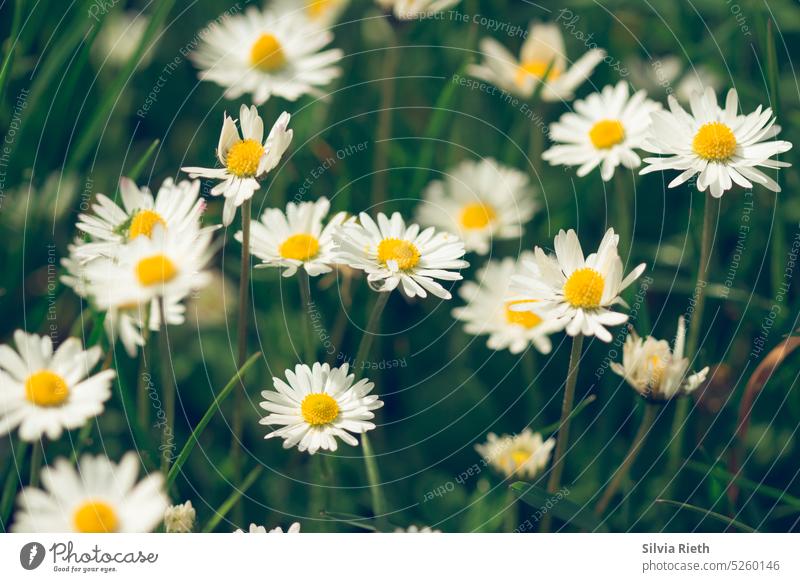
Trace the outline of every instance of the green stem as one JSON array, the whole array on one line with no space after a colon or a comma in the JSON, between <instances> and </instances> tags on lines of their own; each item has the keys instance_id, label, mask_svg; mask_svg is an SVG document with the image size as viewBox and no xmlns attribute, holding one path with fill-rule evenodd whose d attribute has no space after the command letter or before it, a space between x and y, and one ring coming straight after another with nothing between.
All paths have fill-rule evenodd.
<instances>
[{"instance_id":1,"label":"green stem","mask_svg":"<svg viewBox=\"0 0 800 582\"><path fill-rule=\"evenodd\" d=\"M316 355L315 344L313 335L311 303L310 288L310 278L305 269L299 269L297 278L301 296L304 314L303 313L304 325L304 358L306 363L311 366L316 360Z\"/></svg>"},{"instance_id":2,"label":"green stem","mask_svg":"<svg viewBox=\"0 0 800 582\"><path fill-rule=\"evenodd\" d=\"M630 217L633 212L633 207L630 202L625 173L620 166L614 174L615 206L615 217L620 239L619 250L619 254L622 259L624 264L630 261L630 253L633 246L633 235Z\"/></svg>"},{"instance_id":3,"label":"green stem","mask_svg":"<svg viewBox=\"0 0 800 582\"><path fill-rule=\"evenodd\" d=\"M379 292L376 299L375 303L357 351L353 366L357 370L363 370L373 342L377 330L380 317L389 299L390 292ZM360 374L355 375L360 376Z\"/></svg>"},{"instance_id":4,"label":"green stem","mask_svg":"<svg viewBox=\"0 0 800 582\"><path fill-rule=\"evenodd\" d=\"M30 473L29 483L31 487L38 487L41 468L42 463L43 441L38 442L34 441L31 446Z\"/></svg>"},{"instance_id":5,"label":"green stem","mask_svg":"<svg viewBox=\"0 0 800 582\"><path fill-rule=\"evenodd\" d=\"M378 126L375 144L375 151L373 168L374 174L373 195L372 200L373 204L379 204L387 199L386 191L387 185L387 166L389 146L389 141L391 137L392 113L395 99L395 78L399 56L399 49L393 41L386 49L386 55L383 62L382 73L384 77L381 82L381 101L378 116Z\"/></svg>"},{"instance_id":6,"label":"green stem","mask_svg":"<svg viewBox=\"0 0 800 582\"><path fill-rule=\"evenodd\" d=\"M629 471L642 449L646 439L656 419L659 405L650 402L646 402L645 407L644 414L640 425L629 450L624 459L616 471L610 483L595 508L595 515L600 516L604 513Z\"/></svg>"},{"instance_id":7,"label":"green stem","mask_svg":"<svg viewBox=\"0 0 800 582\"><path fill-rule=\"evenodd\" d=\"M565 456L568 445L572 411L583 342L583 334L573 337L561 415L561 423L558 433L552 467L547 487L549 493L555 493L560 487L565 461ZM542 532L548 532L552 522L552 513L548 512L542 520Z\"/></svg>"},{"instance_id":8,"label":"green stem","mask_svg":"<svg viewBox=\"0 0 800 582\"><path fill-rule=\"evenodd\" d=\"M2 522L3 531L8 532L8 522L13 506L17 485L22 483L22 466L24 462L28 447L26 441L18 439L16 445L8 462L2 494L0 498L0 522Z\"/></svg>"},{"instance_id":9,"label":"green stem","mask_svg":"<svg viewBox=\"0 0 800 582\"><path fill-rule=\"evenodd\" d=\"M137 420L140 428L146 432L149 422L149 397L148 393L149 389L148 383L145 380L147 367L146 352L148 346L150 333L149 324L146 320L142 330L142 334L144 341L139 358L137 385Z\"/></svg>"},{"instance_id":10,"label":"green stem","mask_svg":"<svg viewBox=\"0 0 800 582\"><path fill-rule=\"evenodd\" d=\"M258 477L263 469L263 466L259 465L252 470L245 478L239 487L236 487L234 491L217 510L203 529L201 533L210 533L237 503L247 490L251 487Z\"/></svg>"},{"instance_id":11,"label":"green stem","mask_svg":"<svg viewBox=\"0 0 800 582\"><path fill-rule=\"evenodd\" d=\"M170 467L175 439L175 411L176 389L167 332L167 324L165 302L163 297L158 300L159 305L161 329L159 330L160 362L161 380L164 397L165 418L166 424L162 432L161 449L161 471L163 475L167 475Z\"/></svg>"}]
</instances>

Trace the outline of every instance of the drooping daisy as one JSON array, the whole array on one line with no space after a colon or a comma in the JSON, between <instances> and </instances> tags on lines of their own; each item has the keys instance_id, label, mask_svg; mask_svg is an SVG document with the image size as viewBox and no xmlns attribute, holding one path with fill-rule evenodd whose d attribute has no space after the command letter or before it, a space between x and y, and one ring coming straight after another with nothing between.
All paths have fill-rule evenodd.
<instances>
[{"instance_id":1,"label":"drooping daisy","mask_svg":"<svg viewBox=\"0 0 800 582\"><path fill-rule=\"evenodd\" d=\"M547 354L553 349L548 335L563 328L563 324L544 320L532 311L514 311L510 308L517 303L509 298L512 276L519 271L518 262L511 258L507 258L500 261L489 260L477 273L475 281L468 281L461 285L458 291L459 295L468 304L453 310L453 317L465 322L464 331L474 335L488 334L487 346L494 350L508 349L512 354L522 353L531 343L540 353ZM519 257L521 261L531 261L534 255L528 252Z\"/></svg>"},{"instance_id":2,"label":"drooping daisy","mask_svg":"<svg viewBox=\"0 0 800 582\"><path fill-rule=\"evenodd\" d=\"M407 528L396 528L394 533L443 533L438 529L433 529L429 526L419 527L415 525L411 525Z\"/></svg>"},{"instance_id":3,"label":"drooping daisy","mask_svg":"<svg viewBox=\"0 0 800 582\"><path fill-rule=\"evenodd\" d=\"M464 244L457 236L444 232L437 233L432 226L420 232L420 226L413 224L407 226L399 213L394 213L390 219L383 213L378 213L377 224L363 211L359 216L359 223L347 223L333 235L338 244L339 259L351 267L365 271L370 285L378 292L390 292L400 285L407 297L426 297L428 292L443 299L451 299L451 294L433 279L453 281L462 279L461 274L448 270L465 268L469 264L460 258L465 254Z\"/></svg>"},{"instance_id":4,"label":"drooping daisy","mask_svg":"<svg viewBox=\"0 0 800 582\"><path fill-rule=\"evenodd\" d=\"M686 112L671 95L668 100L670 111L654 112L649 137L643 145L643 149L661 155L643 159L646 164L640 174L666 170L681 170L680 174L669 183L669 187L675 187L697 175L697 189L702 192L709 189L712 196L719 198L735 184L745 188L753 188L753 181L775 192L780 192L780 185L759 168L775 169L790 166L789 163L771 159L775 155L788 151L792 146L791 142L772 139L781 131L770 108L762 109L761 105L749 115L738 115L738 99L736 89L729 90L724 108L719 107L713 90L709 88L702 94L694 94L691 100L691 113Z\"/></svg>"},{"instance_id":5,"label":"drooping daisy","mask_svg":"<svg viewBox=\"0 0 800 582\"><path fill-rule=\"evenodd\" d=\"M586 99L574 101L575 112L564 113L558 122L551 125L549 136L556 144L542 154L542 158L552 165L580 166L576 172L579 177L584 176L600 165L602 180L609 181L620 164L629 169L638 168L641 164L640 156L633 150L641 148L649 127L652 113L661 109L661 105L646 98L646 91L637 91L630 99L627 81L621 81L615 86L608 85L600 92L589 95Z\"/></svg>"},{"instance_id":6,"label":"drooping daisy","mask_svg":"<svg viewBox=\"0 0 800 582\"><path fill-rule=\"evenodd\" d=\"M332 368L327 364L314 363L312 368L303 364L285 372L288 383L277 377L273 378L274 391L266 390L261 393L265 399L259 405L271 414L259 420L262 425L284 425L264 438L280 437L284 439L283 448L297 446L299 451L307 451L312 455L320 449L333 451L337 449L336 436L353 447L359 442L351 433L360 434L376 427L371 421L374 417L373 411L383 406L377 395L369 395L375 384L363 378L354 384L355 374L349 374L349 364Z\"/></svg>"},{"instance_id":7,"label":"drooping daisy","mask_svg":"<svg viewBox=\"0 0 800 582\"><path fill-rule=\"evenodd\" d=\"M191 533L194 528L196 517L196 512L190 500L183 504L173 505L169 506L165 511L163 519L166 533Z\"/></svg>"},{"instance_id":8,"label":"drooping daisy","mask_svg":"<svg viewBox=\"0 0 800 582\"><path fill-rule=\"evenodd\" d=\"M617 250L619 237L611 227L602 239L597 252L585 258L575 230L560 231L554 240L555 256L548 256L541 247L536 247L534 261L522 261L522 273L511 278L513 299L520 301L509 308L516 311L531 311L546 319L561 322L569 335L595 336L602 341L611 342L612 336L605 326L619 325L627 321L628 315L611 310L614 305L626 305L619 294L642 274L646 266L643 262L623 279L623 265Z\"/></svg>"},{"instance_id":9,"label":"drooping daisy","mask_svg":"<svg viewBox=\"0 0 800 582\"><path fill-rule=\"evenodd\" d=\"M674 345L674 349L670 349L669 343L664 340L657 340L651 336L642 339L633 330L626 339L623 349L623 360L621 364L615 362L611 364L611 369L626 380L639 394L650 400L663 401L693 392L705 379L709 370L708 366L698 372L687 376L689 361L684 355L686 328L684 318L680 317L678 321L678 329Z\"/></svg>"},{"instance_id":10,"label":"drooping daisy","mask_svg":"<svg viewBox=\"0 0 800 582\"><path fill-rule=\"evenodd\" d=\"M260 188L259 179L276 167L293 138L293 130L288 129L290 115L284 111L273 126L266 141L262 143L264 127L263 121L254 106L248 107L241 105L239 123L241 130L241 137L234 120L225 114L216 156L224 168L185 167L181 169L193 178L200 177L222 180L210 191L213 196L223 195L225 199L223 214L223 225L230 225L233 220L237 207L252 197L253 193Z\"/></svg>"},{"instance_id":11,"label":"drooping daisy","mask_svg":"<svg viewBox=\"0 0 800 582\"><path fill-rule=\"evenodd\" d=\"M528 34L522 46L519 60L514 56L501 44L492 38L485 38L480 43L480 49L486 59L480 64L469 65L468 73L477 78L487 81L508 92L529 99L540 84L544 82L540 95L543 101L563 101L573 99L574 90L590 76L594 69L605 57L605 52L600 49L590 49L569 67L567 60L563 37L558 25L532 22L529 27ZM543 78L547 72L547 80Z\"/></svg>"},{"instance_id":12,"label":"drooping daisy","mask_svg":"<svg viewBox=\"0 0 800 582\"><path fill-rule=\"evenodd\" d=\"M164 489L164 479L160 473L152 473L137 483L140 461L135 453L128 451L117 465L104 456L82 456L77 469L65 458L57 458L52 466L43 469L41 479L44 490L33 487L24 488L18 495L18 508L12 530L16 532L135 533L151 532L162 520L169 501Z\"/></svg>"},{"instance_id":13,"label":"drooping daisy","mask_svg":"<svg viewBox=\"0 0 800 582\"><path fill-rule=\"evenodd\" d=\"M299 0L275 0L277 12L284 13L290 11L301 11L307 19L321 27L328 27L335 23L348 4L350 0Z\"/></svg>"},{"instance_id":14,"label":"drooping daisy","mask_svg":"<svg viewBox=\"0 0 800 582\"><path fill-rule=\"evenodd\" d=\"M386 10L391 10L396 18L400 20L406 20L419 19L431 16L454 6L460 2L460 0L375 0L379 5Z\"/></svg>"},{"instance_id":15,"label":"drooping daisy","mask_svg":"<svg viewBox=\"0 0 800 582\"><path fill-rule=\"evenodd\" d=\"M487 463L507 477L512 476L531 479L537 476L548 464L552 450L555 445L555 439L551 437L544 441L541 434L532 432L531 428L526 428L521 433L514 435L504 435L500 437L493 433L488 433L486 443L475 445L475 449Z\"/></svg>"},{"instance_id":16,"label":"drooping daisy","mask_svg":"<svg viewBox=\"0 0 800 582\"><path fill-rule=\"evenodd\" d=\"M51 337L28 334L18 329L14 334L15 349L7 345L0 345L0 435L7 434L19 426L19 435L22 440L34 442L44 435L51 440L59 439L63 431L81 427L87 420L102 413L104 409L104 403L111 397L111 383L115 376L114 370L106 370L90 375L102 355L101 349L96 346L84 351L80 339L68 338L54 352Z\"/></svg>"},{"instance_id":17,"label":"drooping daisy","mask_svg":"<svg viewBox=\"0 0 800 582\"><path fill-rule=\"evenodd\" d=\"M77 259L83 262L102 256L113 256L120 245L140 236L151 236L154 226L160 225L167 229L181 229L199 226L200 219L206 203L199 196L200 182L185 180L175 184L171 177L164 181L155 198L147 187L140 188L130 179L123 177L120 181L120 192L122 200L122 207L103 194L98 194L96 203L92 206L93 214L79 214L77 227L90 236L90 240L74 248L74 254Z\"/></svg>"},{"instance_id":18,"label":"drooping daisy","mask_svg":"<svg viewBox=\"0 0 800 582\"><path fill-rule=\"evenodd\" d=\"M251 522L248 532L244 532L242 529L238 529L233 533L284 533L283 529L279 526L273 528L268 531L265 526L260 526ZM300 522L294 522L287 530L285 533L300 533L301 527Z\"/></svg>"},{"instance_id":19,"label":"drooping daisy","mask_svg":"<svg viewBox=\"0 0 800 582\"><path fill-rule=\"evenodd\" d=\"M280 11L270 10L262 12L251 6L242 14L234 15L209 25L201 36L202 44L190 57L200 70L199 79L211 81L225 88L225 98L234 100L249 92L255 105L261 105L274 95L292 101L306 94L323 95L318 88L326 85L342 73L335 65L344 57L340 49L321 50L333 40L332 33L310 20L299 10Z\"/></svg>"},{"instance_id":20,"label":"drooping daisy","mask_svg":"<svg viewBox=\"0 0 800 582\"><path fill-rule=\"evenodd\" d=\"M458 234L464 242L466 250L484 254L488 253L492 240L517 238L522 235L524 223L531 219L538 206L533 189L526 174L515 169L498 164L495 160L488 158L479 162L465 161L460 164L442 180L433 181L424 192L424 203L418 208L417 219L422 224Z\"/></svg>"},{"instance_id":21,"label":"drooping daisy","mask_svg":"<svg viewBox=\"0 0 800 582\"><path fill-rule=\"evenodd\" d=\"M309 275L314 276L331 272L335 257L334 249L333 232L343 224L347 217L345 212L336 213L323 229L323 222L330 209L330 202L324 197L315 202L287 203L286 213L274 208L265 210L260 221L251 221L251 248L254 255L262 260L260 267L283 267L283 277L291 277L301 265ZM236 241L242 242L242 231L235 234Z\"/></svg>"}]
</instances>

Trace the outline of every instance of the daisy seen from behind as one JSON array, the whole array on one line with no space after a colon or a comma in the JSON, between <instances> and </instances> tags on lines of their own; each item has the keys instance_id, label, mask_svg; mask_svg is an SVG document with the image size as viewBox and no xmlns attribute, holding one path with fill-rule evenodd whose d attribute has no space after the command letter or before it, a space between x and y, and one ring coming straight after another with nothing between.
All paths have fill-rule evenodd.
<instances>
[{"instance_id":1,"label":"daisy seen from behind","mask_svg":"<svg viewBox=\"0 0 800 582\"><path fill-rule=\"evenodd\" d=\"M520 434L498 436L494 433L488 433L486 443L474 445L476 450L484 460L488 464L507 477L515 476L522 478L532 479L542 472L548 464L552 451L555 445L555 439L551 437L544 441L540 433L534 433L530 428L526 428Z\"/></svg>"}]
</instances>

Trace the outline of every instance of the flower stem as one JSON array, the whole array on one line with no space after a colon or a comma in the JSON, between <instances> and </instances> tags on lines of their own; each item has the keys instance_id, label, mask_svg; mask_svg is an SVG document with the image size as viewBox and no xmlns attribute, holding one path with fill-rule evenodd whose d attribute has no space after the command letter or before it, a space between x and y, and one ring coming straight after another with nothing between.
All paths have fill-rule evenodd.
<instances>
[{"instance_id":1,"label":"flower stem","mask_svg":"<svg viewBox=\"0 0 800 582\"><path fill-rule=\"evenodd\" d=\"M164 401L166 424L162 432L161 449L161 471L164 476L168 474L172 458L172 450L174 446L175 436L174 432L176 389L172 367L172 363L167 332L167 325L165 301L162 296L157 303L159 303L161 328L159 332L160 356L160 366L162 382L162 388L164 395Z\"/></svg>"},{"instance_id":2,"label":"flower stem","mask_svg":"<svg viewBox=\"0 0 800 582\"><path fill-rule=\"evenodd\" d=\"M29 483L31 487L38 487L42 460L42 454L44 445L42 440L33 442L31 443L30 476Z\"/></svg>"},{"instance_id":3,"label":"flower stem","mask_svg":"<svg viewBox=\"0 0 800 582\"><path fill-rule=\"evenodd\" d=\"M658 409L658 405L648 401L645 405L644 415L640 425L629 450L624 459L616 471L608 487L595 507L595 514L600 516L604 513L639 454L652 427L657 416Z\"/></svg>"},{"instance_id":4,"label":"flower stem","mask_svg":"<svg viewBox=\"0 0 800 582\"><path fill-rule=\"evenodd\" d=\"M297 278L303 305L304 315L303 313L304 325L304 360L308 365L312 365L316 360L316 352L314 342L312 323L312 315L310 291L310 279L308 273L303 269L299 269Z\"/></svg>"},{"instance_id":5,"label":"flower stem","mask_svg":"<svg viewBox=\"0 0 800 582\"><path fill-rule=\"evenodd\" d=\"M620 239L619 252L624 264L630 262L631 259L630 254L633 247L633 235L630 217L633 211L631 207L625 175L621 168L618 168L614 175L615 205L615 217L619 232Z\"/></svg>"},{"instance_id":6,"label":"flower stem","mask_svg":"<svg viewBox=\"0 0 800 582\"><path fill-rule=\"evenodd\" d=\"M561 415L561 420L556 443L556 447L553 459L553 463L547 486L548 493L555 493L560 487L565 461L565 456L568 444L571 417L583 341L583 334L573 337ZM549 512L543 517L541 531L545 532L549 531L552 521L552 514Z\"/></svg>"},{"instance_id":7,"label":"flower stem","mask_svg":"<svg viewBox=\"0 0 800 582\"><path fill-rule=\"evenodd\" d=\"M144 341L139 358L137 385L137 418L140 428L144 431L146 430L149 422L149 401L148 392L149 388L148 384L145 380L147 367L147 351L150 333L149 324L146 322L142 330L142 334Z\"/></svg>"},{"instance_id":8,"label":"flower stem","mask_svg":"<svg viewBox=\"0 0 800 582\"><path fill-rule=\"evenodd\" d=\"M388 151L391 137L392 114L395 98L395 78L399 56L399 49L393 39L391 45L387 47L385 58L383 62L382 72L384 77L381 81L381 101L378 116L378 122L373 169L374 173L374 179L372 201L374 205L386 201Z\"/></svg>"},{"instance_id":9,"label":"flower stem","mask_svg":"<svg viewBox=\"0 0 800 582\"><path fill-rule=\"evenodd\" d=\"M369 319L357 351L353 366L356 369L364 369L364 364L369 354L377 330L380 317L388 301L390 292L379 292Z\"/></svg>"}]
</instances>

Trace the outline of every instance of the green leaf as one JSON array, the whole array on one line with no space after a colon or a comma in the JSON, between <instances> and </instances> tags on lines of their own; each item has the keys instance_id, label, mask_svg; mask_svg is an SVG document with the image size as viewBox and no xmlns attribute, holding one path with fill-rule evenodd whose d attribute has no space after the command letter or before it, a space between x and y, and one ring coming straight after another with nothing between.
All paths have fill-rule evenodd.
<instances>
[{"instance_id":1,"label":"green leaf","mask_svg":"<svg viewBox=\"0 0 800 582\"><path fill-rule=\"evenodd\" d=\"M569 490L565 487L555 493L549 493L544 489L526 482L515 482L510 487L513 493L522 501L534 508L543 515L548 512L565 523L584 530L595 531L607 531L607 526L589 510L565 498L569 494Z\"/></svg>"},{"instance_id":2,"label":"green leaf","mask_svg":"<svg viewBox=\"0 0 800 582\"><path fill-rule=\"evenodd\" d=\"M245 478L240 486L236 488L232 494L228 498L217 510L214 515L207 523L201 533L208 533L214 530L219 523L235 505L244 494L253 484L263 470L263 466L259 465L252 470Z\"/></svg>"},{"instance_id":3,"label":"green leaf","mask_svg":"<svg viewBox=\"0 0 800 582\"><path fill-rule=\"evenodd\" d=\"M25 459L28 448L26 441L18 439L13 455L9 458L5 473L6 477L2 492L2 497L0 497L0 524L4 531L8 532L8 521L10 517L17 486L20 481L20 470Z\"/></svg>"},{"instance_id":4,"label":"green leaf","mask_svg":"<svg viewBox=\"0 0 800 582\"><path fill-rule=\"evenodd\" d=\"M759 483L746 478L740 475L735 476L725 469L721 467L711 467L705 464L689 460L686 464L687 468L699 473L710 474L729 482L734 482L743 489L756 492L767 497L774 499L796 509L800 509L800 498L791 495L780 489Z\"/></svg>"},{"instance_id":5,"label":"green leaf","mask_svg":"<svg viewBox=\"0 0 800 582\"><path fill-rule=\"evenodd\" d=\"M696 506L687 503L663 499L655 499L656 503L659 503L680 508L691 512L703 515L706 518L710 518L724 523L728 526L750 533L756 533L757 530L741 522L718 513Z\"/></svg>"}]
</instances>

